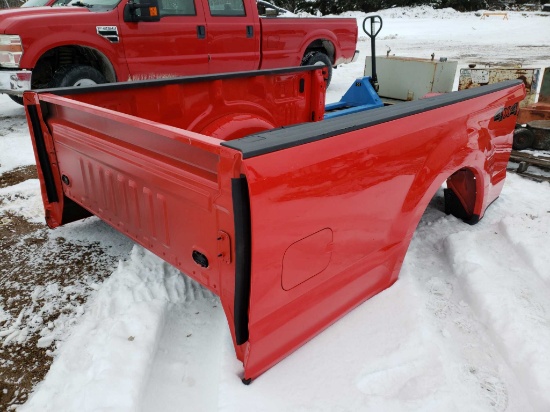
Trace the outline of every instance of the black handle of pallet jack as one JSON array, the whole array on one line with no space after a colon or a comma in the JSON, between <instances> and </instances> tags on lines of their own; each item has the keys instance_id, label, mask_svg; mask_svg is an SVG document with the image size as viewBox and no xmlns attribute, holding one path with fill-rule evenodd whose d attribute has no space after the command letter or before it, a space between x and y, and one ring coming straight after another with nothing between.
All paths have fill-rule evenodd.
<instances>
[{"instance_id":1,"label":"black handle of pallet jack","mask_svg":"<svg viewBox=\"0 0 550 412\"><path fill-rule=\"evenodd\" d=\"M382 28L383 24L381 16L377 15L368 16L364 19L363 24L363 29L366 34L370 37L371 41L371 61L372 69L371 84L378 93L378 84L376 68L375 40L376 36L378 35ZM370 31L368 30L367 21L370 21ZM376 30L376 24L379 24L379 26Z\"/></svg>"}]
</instances>

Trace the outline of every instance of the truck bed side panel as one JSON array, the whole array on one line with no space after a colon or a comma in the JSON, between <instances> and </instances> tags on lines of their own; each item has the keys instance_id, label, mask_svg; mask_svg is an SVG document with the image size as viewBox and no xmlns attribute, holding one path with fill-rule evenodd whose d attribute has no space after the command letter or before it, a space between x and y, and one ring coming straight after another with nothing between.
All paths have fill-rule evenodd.
<instances>
[{"instance_id":1,"label":"truck bed side panel","mask_svg":"<svg viewBox=\"0 0 550 412\"><path fill-rule=\"evenodd\" d=\"M64 96L72 100L134 116L137 122L148 120L226 140L243 136L267 129L311 121L317 121L323 119L325 100L325 87L322 70L317 67L301 67L297 68L188 77L147 81L99 85L90 87L66 88L43 90L41 95L48 93ZM228 135L221 132L229 130L232 124L236 132ZM85 112L84 106L77 105L79 111Z\"/></svg>"},{"instance_id":2,"label":"truck bed side panel","mask_svg":"<svg viewBox=\"0 0 550 412\"><path fill-rule=\"evenodd\" d=\"M353 57L356 49L357 35L358 31L355 19L336 19L278 18L261 18L262 36L262 60L261 69L267 69L284 66L296 66L300 65L306 49L314 40L326 40L332 43L335 47L334 61L338 64L343 59L350 61Z\"/></svg>"},{"instance_id":3,"label":"truck bed side panel","mask_svg":"<svg viewBox=\"0 0 550 412\"><path fill-rule=\"evenodd\" d=\"M249 353L245 365L245 377L254 378L364 300L388 287L395 281L416 226L428 203L447 178L458 170L466 168L474 172L478 186L477 211L481 217L485 209L498 195L502 185L510 149L515 116L497 116L523 97L522 86L514 83L498 90L462 101L463 94L457 93L451 102L444 96L423 102L425 111L410 103L402 105L400 116L391 119L392 110L384 122L375 109L335 123L327 121L316 125L301 125L294 128L263 133L265 147L272 138L279 144L284 133L297 134L307 142L248 156L244 149L244 169L250 188L252 239L252 268L249 331ZM237 148L239 140L226 144Z\"/></svg>"}]
</instances>

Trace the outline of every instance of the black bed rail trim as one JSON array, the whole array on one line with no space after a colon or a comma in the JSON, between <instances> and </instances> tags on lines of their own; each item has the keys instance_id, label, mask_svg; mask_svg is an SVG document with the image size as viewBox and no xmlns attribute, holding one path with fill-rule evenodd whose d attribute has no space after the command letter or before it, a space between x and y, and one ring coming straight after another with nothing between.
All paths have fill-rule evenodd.
<instances>
[{"instance_id":1,"label":"black bed rail trim","mask_svg":"<svg viewBox=\"0 0 550 412\"><path fill-rule=\"evenodd\" d=\"M36 105L28 105L27 109L32 127L39 163L42 173L46 190L47 197L49 203L58 202L59 200L48 154L47 152Z\"/></svg>"},{"instance_id":2,"label":"black bed rail trim","mask_svg":"<svg viewBox=\"0 0 550 412\"><path fill-rule=\"evenodd\" d=\"M241 177L232 179L232 189L233 207L235 230L235 245L236 253L234 311L234 321L236 341L238 346L248 341L249 335L248 323L249 319L248 313L249 308L251 281L251 231L250 208L248 185L246 178L242 175Z\"/></svg>"},{"instance_id":3,"label":"black bed rail trim","mask_svg":"<svg viewBox=\"0 0 550 412\"><path fill-rule=\"evenodd\" d=\"M316 122L306 123L274 129L221 143L224 146L240 151L245 159L297 146L331 137L340 134L354 131L375 125L395 120L472 99L522 84L522 80L510 80L505 82L444 94L429 98L374 109Z\"/></svg>"},{"instance_id":4,"label":"black bed rail trim","mask_svg":"<svg viewBox=\"0 0 550 412\"><path fill-rule=\"evenodd\" d=\"M117 91L129 90L139 88L158 87L176 84L183 84L203 82L209 82L217 80L223 80L239 78L246 78L269 75L278 75L318 70L323 69L324 66L313 66L303 66L275 69L235 72L216 74L192 76L184 76L169 78L131 81L115 83L100 84L84 87L69 87L46 89L32 90L39 94L47 93L56 95L67 96L96 92Z\"/></svg>"}]
</instances>

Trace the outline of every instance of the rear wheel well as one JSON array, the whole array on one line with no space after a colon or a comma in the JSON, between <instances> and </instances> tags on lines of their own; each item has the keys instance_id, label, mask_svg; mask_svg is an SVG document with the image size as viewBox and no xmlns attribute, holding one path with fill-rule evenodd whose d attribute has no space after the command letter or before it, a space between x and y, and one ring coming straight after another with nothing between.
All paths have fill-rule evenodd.
<instances>
[{"instance_id":1,"label":"rear wheel well","mask_svg":"<svg viewBox=\"0 0 550 412\"><path fill-rule=\"evenodd\" d=\"M335 48L333 44L330 40L322 39L318 39L313 42L309 44L305 51L302 59L302 63L305 63L311 56L313 53L320 52L327 55L332 63L334 64L335 58Z\"/></svg>"},{"instance_id":2,"label":"rear wheel well","mask_svg":"<svg viewBox=\"0 0 550 412\"><path fill-rule=\"evenodd\" d=\"M108 58L102 53L95 49L83 46L70 45L54 48L49 50L40 57L35 66L32 77L32 89L48 88L56 72L62 67L76 65L83 65L92 67L99 71L109 82L113 82L117 81L116 74L112 65Z\"/></svg>"},{"instance_id":3,"label":"rear wheel well","mask_svg":"<svg viewBox=\"0 0 550 412\"><path fill-rule=\"evenodd\" d=\"M457 171L447 179L447 187L444 191L445 205L445 214L451 214L469 224L476 224L480 219L480 215L475 213L475 208L477 200L477 180L473 171L469 169L465 168Z\"/></svg>"}]
</instances>

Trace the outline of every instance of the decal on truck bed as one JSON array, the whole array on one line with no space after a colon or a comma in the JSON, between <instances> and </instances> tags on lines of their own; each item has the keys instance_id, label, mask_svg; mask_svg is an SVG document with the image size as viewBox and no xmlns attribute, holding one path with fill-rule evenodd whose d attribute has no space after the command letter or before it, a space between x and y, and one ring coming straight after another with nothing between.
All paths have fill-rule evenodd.
<instances>
[{"instance_id":1,"label":"decal on truck bed","mask_svg":"<svg viewBox=\"0 0 550 412\"><path fill-rule=\"evenodd\" d=\"M97 32L97 34L105 38L111 42L112 43L118 43L119 41L118 28L115 26L96 26Z\"/></svg>"},{"instance_id":2,"label":"decal on truck bed","mask_svg":"<svg viewBox=\"0 0 550 412\"><path fill-rule=\"evenodd\" d=\"M513 115L517 115L518 113L518 103L513 104L515 105L505 107L497 112L494 117L494 121L499 122L504 120L509 117Z\"/></svg>"}]
</instances>

